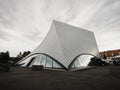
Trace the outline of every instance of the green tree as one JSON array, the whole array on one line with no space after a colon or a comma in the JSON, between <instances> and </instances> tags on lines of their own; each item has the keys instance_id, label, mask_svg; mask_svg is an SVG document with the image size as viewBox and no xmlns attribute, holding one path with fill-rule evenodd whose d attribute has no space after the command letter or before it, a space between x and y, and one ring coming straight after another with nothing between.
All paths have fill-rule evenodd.
<instances>
[{"instance_id":1,"label":"green tree","mask_svg":"<svg viewBox=\"0 0 120 90\"><path fill-rule=\"evenodd\" d=\"M24 57L31 53L30 51L24 51L22 56Z\"/></svg>"},{"instance_id":2,"label":"green tree","mask_svg":"<svg viewBox=\"0 0 120 90\"><path fill-rule=\"evenodd\" d=\"M107 57L104 53L103 58L103 59L107 59Z\"/></svg>"},{"instance_id":3,"label":"green tree","mask_svg":"<svg viewBox=\"0 0 120 90\"><path fill-rule=\"evenodd\" d=\"M0 62L3 63L8 63L9 59L10 61L9 51L5 52L6 53L2 52L0 55Z\"/></svg>"}]
</instances>

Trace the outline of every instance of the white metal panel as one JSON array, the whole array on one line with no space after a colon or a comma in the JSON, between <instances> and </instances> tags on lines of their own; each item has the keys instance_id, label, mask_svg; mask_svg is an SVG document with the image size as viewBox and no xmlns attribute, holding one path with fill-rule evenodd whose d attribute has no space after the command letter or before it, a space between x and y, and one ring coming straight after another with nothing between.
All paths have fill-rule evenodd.
<instances>
[{"instance_id":1,"label":"white metal panel","mask_svg":"<svg viewBox=\"0 0 120 90\"><path fill-rule=\"evenodd\" d=\"M30 55L32 54L39 53L43 53L48 55L52 57L62 64L67 68L68 68L68 67L74 58L79 55L85 53L87 53L97 56L99 55L99 53L95 39L94 34L93 32L89 31L79 28L66 24L65 24L57 21L53 21L52 25L51 26L50 30L47 35L45 39L43 41Z\"/></svg>"},{"instance_id":2,"label":"white metal panel","mask_svg":"<svg viewBox=\"0 0 120 90\"><path fill-rule=\"evenodd\" d=\"M79 28L66 24L56 21L54 21L56 29L57 34L60 40L60 43L64 54L64 58L65 57L67 62L66 63L66 67L68 67L70 63L76 56L84 53L88 53L96 56L98 55L98 50L96 42L94 37L94 33L90 31L89 31Z\"/></svg>"},{"instance_id":3,"label":"white metal panel","mask_svg":"<svg viewBox=\"0 0 120 90\"><path fill-rule=\"evenodd\" d=\"M32 53L32 54L37 53L41 53L46 54L52 57L62 64L63 64L63 66L67 67L65 65L66 61L65 57L64 57L60 42L56 32L55 24L53 23L50 29L50 31L49 31L47 36L41 44L41 45L38 46Z\"/></svg>"}]
</instances>

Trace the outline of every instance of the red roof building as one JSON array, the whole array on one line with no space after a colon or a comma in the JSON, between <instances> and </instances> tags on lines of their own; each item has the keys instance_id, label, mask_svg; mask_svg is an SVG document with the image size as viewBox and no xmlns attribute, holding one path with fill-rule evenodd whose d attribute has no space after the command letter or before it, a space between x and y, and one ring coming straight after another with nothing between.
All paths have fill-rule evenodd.
<instances>
[{"instance_id":1,"label":"red roof building","mask_svg":"<svg viewBox=\"0 0 120 90\"><path fill-rule=\"evenodd\" d=\"M119 55L120 55L120 49L116 49L118 50L111 50L100 52L101 56L106 55L108 57L113 57Z\"/></svg>"}]
</instances>

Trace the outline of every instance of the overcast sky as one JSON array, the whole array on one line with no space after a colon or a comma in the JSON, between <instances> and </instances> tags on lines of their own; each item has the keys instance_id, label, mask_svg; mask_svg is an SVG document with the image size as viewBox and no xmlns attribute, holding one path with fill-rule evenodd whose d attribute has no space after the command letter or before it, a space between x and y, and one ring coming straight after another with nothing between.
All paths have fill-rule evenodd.
<instances>
[{"instance_id":1,"label":"overcast sky","mask_svg":"<svg viewBox=\"0 0 120 90\"><path fill-rule=\"evenodd\" d=\"M40 43L44 38L49 30L51 24L54 19L59 21L73 25L78 27L87 29L94 32L97 42L99 50L100 51L116 49L120 49L120 0L0 0L0 52L9 50L11 55L12 56L16 56L20 51L31 50L31 51L35 49Z\"/></svg>"}]
</instances>

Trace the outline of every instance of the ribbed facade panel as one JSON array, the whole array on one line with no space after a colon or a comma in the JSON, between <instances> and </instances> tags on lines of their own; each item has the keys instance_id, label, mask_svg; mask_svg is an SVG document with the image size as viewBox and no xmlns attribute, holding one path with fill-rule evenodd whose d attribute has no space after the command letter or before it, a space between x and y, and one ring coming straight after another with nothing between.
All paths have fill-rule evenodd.
<instances>
[{"instance_id":1,"label":"ribbed facade panel","mask_svg":"<svg viewBox=\"0 0 120 90\"><path fill-rule=\"evenodd\" d=\"M60 63L67 68L75 57L84 53L86 53L91 54L95 56L99 56L98 49L94 35L94 33L90 31L89 31L79 28L66 24L56 21L53 21L53 22L51 26L50 30L47 35L45 39L43 41L29 56L36 53L46 54L54 58L55 59Z\"/></svg>"}]
</instances>

